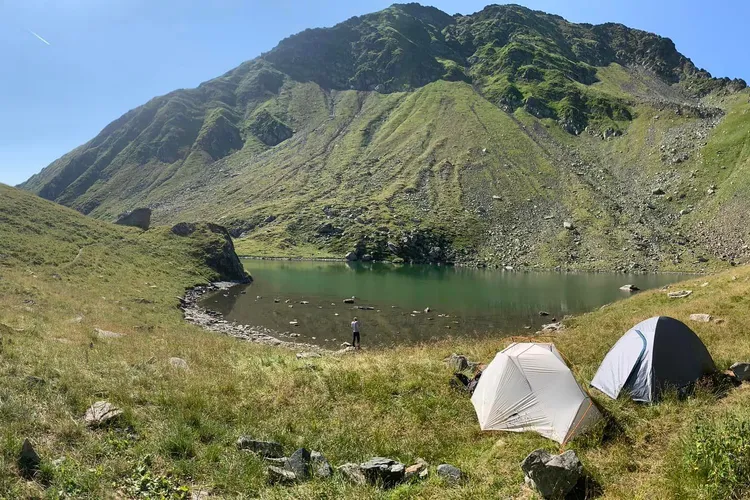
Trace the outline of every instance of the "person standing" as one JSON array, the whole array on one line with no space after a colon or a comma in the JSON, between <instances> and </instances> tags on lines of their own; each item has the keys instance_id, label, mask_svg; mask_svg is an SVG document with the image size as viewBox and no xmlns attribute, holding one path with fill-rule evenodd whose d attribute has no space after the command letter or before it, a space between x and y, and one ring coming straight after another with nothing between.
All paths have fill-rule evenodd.
<instances>
[{"instance_id":1,"label":"person standing","mask_svg":"<svg viewBox=\"0 0 750 500\"><path fill-rule=\"evenodd\" d=\"M360 325L357 317L354 317L351 323L352 333L352 344L355 348L360 349Z\"/></svg>"}]
</instances>

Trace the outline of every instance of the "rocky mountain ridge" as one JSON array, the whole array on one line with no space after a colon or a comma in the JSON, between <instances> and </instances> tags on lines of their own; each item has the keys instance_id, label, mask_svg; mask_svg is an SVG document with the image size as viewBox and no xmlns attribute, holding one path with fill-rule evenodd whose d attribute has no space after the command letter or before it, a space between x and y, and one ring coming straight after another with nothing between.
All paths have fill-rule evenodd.
<instances>
[{"instance_id":1,"label":"rocky mountain ridge","mask_svg":"<svg viewBox=\"0 0 750 500\"><path fill-rule=\"evenodd\" d=\"M152 207L156 223L220 218L236 238L241 252L265 255L343 255L349 251L378 258L420 262L478 262L504 266L634 270L703 268L706 260L743 260L743 244L721 249L697 224L711 227L713 221L694 215L715 204L715 193L735 194L735 184L721 185L732 173L744 169L747 156L737 146L744 136L740 133L730 149L739 151L732 164L713 165L716 158L705 154L728 115L736 116L740 130L745 130L746 82L715 78L678 52L671 40L617 24L574 24L555 16L513 5L492 5L472 15L449 15L431 7L407 3L352 19L331 28L307 30L282 41L276 48L195 89L178 91L154 99L110 124L96 138L58 160L22 186L43 196L105 220L142 205ZM739 243L747 236L741 230L728 233ZM652 195L657 187L669 195Z\"/></svg>"}]
</instances>

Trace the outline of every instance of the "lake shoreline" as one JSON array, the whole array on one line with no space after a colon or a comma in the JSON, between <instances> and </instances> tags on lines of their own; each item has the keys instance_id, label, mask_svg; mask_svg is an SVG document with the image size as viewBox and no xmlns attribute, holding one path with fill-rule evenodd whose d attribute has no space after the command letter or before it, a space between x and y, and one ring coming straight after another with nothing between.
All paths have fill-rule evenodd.
<instances>
[{"instance_id":1,"label":"lake shoreline","mask_svg":"<svg viewBox=\"0 0 750 500\"><path fill-rule=\"evenodd\" d=\"M714 272L684 271L679 270L659 271L634 271L628 272L599 269L549 268L524 268L518 269L505 267L497 265L485 265L478 262L427 264L406 263L396 263L386 260L358 261L350 261L344 258L287 257L279 256L265 256L239 255L240 260L292 262L326 262L333 263L384 264L396 267L403 266L427 266L471 268L513 273L532 273L539 272L567 274L585 273L606 274L613 274L625 276L632 275L664 275L679 274L699 276L715 274Z\"/></svg>"}]
</instances>

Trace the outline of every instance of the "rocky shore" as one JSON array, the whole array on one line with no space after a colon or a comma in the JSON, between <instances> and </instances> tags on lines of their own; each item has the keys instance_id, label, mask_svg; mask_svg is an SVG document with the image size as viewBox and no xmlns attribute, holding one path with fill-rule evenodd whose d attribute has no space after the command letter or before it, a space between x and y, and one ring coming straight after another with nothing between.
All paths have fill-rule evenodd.
<instances>
[{"instance_id":1,"label":"rocky shore","mask_svg":"<svg viewBox=\"0 0 750 500\"><path fill-rule=\"evenodd\" d=\"M316 345L297 342L280 340L281 333L264 327L243 325L225 320L221 313L203 308L199 304L200 299L206 294L211 292L227 290L242 283L238 282L217 282L206 285L197 286L187 290L185 296L179 299L181 308L185 320L206 330L227 335L239 339L266 345L282 347L297 350L322 354L331 352Z\"/></svg>"}]
</instances>

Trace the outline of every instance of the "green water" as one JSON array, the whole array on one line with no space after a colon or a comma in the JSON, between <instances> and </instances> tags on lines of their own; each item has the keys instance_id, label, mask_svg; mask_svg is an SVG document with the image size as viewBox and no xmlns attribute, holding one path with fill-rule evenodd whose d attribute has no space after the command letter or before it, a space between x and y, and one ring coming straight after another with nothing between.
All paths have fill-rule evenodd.
<instances>
[{"instance_id":1,"label":"green water","mask_svg":"<svg viewBox=\"0 0 750 500\"><path fill-rule=\"evenodd\" d=\"M424 266L394 266L385 264L267 261L247 260L243 263L254 279L253 284L208 296L201 305L223 313L229 321L270 328L280 333L283 338L291 333L299 334L298 340L333 348L351 339L350 322L355 315L360 319L363 347L422 342L452 336L503 336L527 333L566 315L592 311L605 304L628 297L630 293L618 290L620 286L631 283L644 290L663 286L686 278L675 274L630 275L594 273L512 272L467 268ZM343 299L355 296L355 305L344 304ZM373 307L373 311L356 309L360 306ZM550 316L540 317L540 311L548 312ZM289 325L296 320L299 326Z\"/></svg>"}]
</instances>

